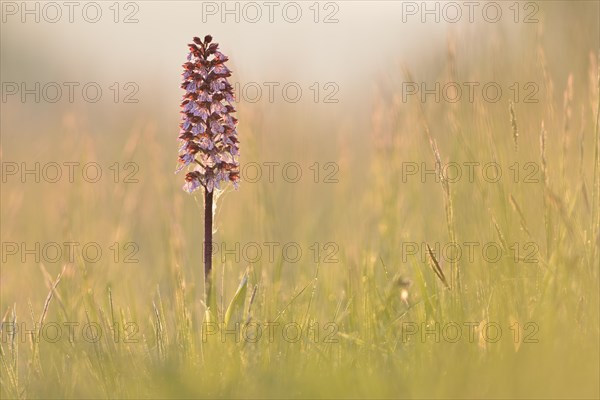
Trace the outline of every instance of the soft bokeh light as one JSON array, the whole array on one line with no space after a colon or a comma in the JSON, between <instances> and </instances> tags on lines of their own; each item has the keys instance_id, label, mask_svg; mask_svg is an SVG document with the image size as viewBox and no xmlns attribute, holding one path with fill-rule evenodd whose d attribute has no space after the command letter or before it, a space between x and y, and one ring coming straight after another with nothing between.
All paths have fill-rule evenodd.
<instances>
[{"instance_id":1,"label":"soft bokeh light","mask_svg":"<svg viewBox=\"0 0 600 400\"><path fill-rule=\"evenodd\" d=\"M292 3L279 2L271 24L266 4L257 1L263 19L253 24L253 9L240 2L144 1L98 4L104 14L98 23L85 22L77 8L71 24L62 4L62 19L56 23L13 15L10 7L44 7L44 3L3 2L1 33L1 244L0 318L30 322L42 314L52 280L64 270L45 321L102 320L114 308L115 319L139 325L139 345L97 347L41 342L38 353L45 373L28 381L30 343L25 339L14 367L4 367L1 394L13 397L13 383L29 397L199 397L598 397L598 217L597 146L599 4L591 1L495 2L504 12L497 24L484 20L480 6L469 23L464 2L398 2L391 1L293 2L303 13L297 24L286 21L280 10ZM247 269L250 289L257 287L251 315L256 321L336 322L339 344L316 346L304 342L214 347L199 342L202 319L202 198L181 191L182 175L176 175L181 72L191 37L211 34L228 57L237 98L242 177L239 191L227 190L218 197L215 220L217 251L214 260L220 314L224 313ZM489 263L478 252L474 262L461 260L462 291L446 291L431 269L425 243L444 247L453 237L459 242L516 244L520 256ZM476 320L478 328L493 320L503 326L504 338L496 347L477 338L476 343L402 343L402 322L433 324ZM500 183L486 181L478 169L475 180L452 183L450 197L435 179L433 140L444 163L499 163L504 175ZM464 90L461 101L433 101L434 96L407 95L407 82L424 82L428 89L454 81ZM459 22L408 13L407 4L446 10L458 3L463 13ZM535 322L539 343L512 343L512 327ZM485 101L480 88L491 81L503 89L499 102ZM291 243L303 250L299 262L290 262L282 248ZM231 15L206 13L220 7L240 8L240 23ZM80 251L86 243L103 251L95 263ZM441 256L439 266L450 280L454 263ZM40 82L39 102L32 93L21 98L22 83L32 89ZM465 82L478 82L474 101L467 101ZM542 120L546 131L545 167L540 146ZM407 255L406 243L420 243L418 254ZM87 100L97 86L103 91L97 103ZM58 102L47 101L58 86L63 92ZM39 163L39 177L21 172ZM19 371L20 383L11 382L8 371ZM408 162L420 169L416 175L407 175ZM514 144L513 121L518 128L517 150ZM3 331L2 346L6 353L10 347ZM534 250L536 263L523 262ZM138 22L122 23L129 13ZM272 258L268 243L278 243ZM523 23L530 13L538 22ZM256 243L263 254L254 259ZM74 88L71 103L67 84Z\"/></svg>"}]
</instances>

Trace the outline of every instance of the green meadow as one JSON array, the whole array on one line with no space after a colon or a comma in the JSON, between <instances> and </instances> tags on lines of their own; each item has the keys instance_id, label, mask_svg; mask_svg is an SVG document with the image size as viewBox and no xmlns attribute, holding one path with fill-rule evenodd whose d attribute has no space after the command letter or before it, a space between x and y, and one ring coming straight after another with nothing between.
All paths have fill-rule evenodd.
<instances>
[{"instance_id":1,"label":"green meadow","mask_svg":"<svg viewBox=\"0 0 600 400\"><path fill-rule=\"evenodd\" d=\"M599 45L598 2L539 2L538 24L444 24L430 47L426 30L409 39L425 44L408 59L400 48L368 30L356 33L356 72L349 56L347 70L314 79L298 78L304 96L295 103L280 90L296 71L277 66L294 50L273 45L283 60L268 54L246 67L242 46L222 28L197 26L169 36L131 34L131 42L150 40L153 47L131 48L122 64L140 77L129 87L130 75L119 72L108 48L80 48L78 57L68 55L71 36L48 35L67 44L61 51L68 63L51 63L57 42L37 42L49 25L38 25L30 36L6 22L2 28L2 132L0 331L0 398L596 398L600 396L599 298L600 220ZM236 95L242 171L239 190L227 185L216 195L213 260L213 316L207 320L202 257L204 230L202 192L184 193L184 172L176 175L181 68L191 36L211 33L228 56ZM77 64L94 71L113 71L115 78L95 79L103 89L102 101L50 102L8 94L8 81L92 81ZM338 42L355 40L331 31L312 44L319 55L305 61L307 70L322 62L324 70ZM280 82L270 102L266 85L258 101L247 81ZM247 23L248 35L268 45L271 35L255 35ZM159 77L143 71L145 55L152 71L164 69ZM143 23L145 2L140 2L140 30L153 26ZM272 75L256 74L256 65L275 71ZM281 32L300 36L304 25ZM163 49L179 57L155 57ZM340 30L346 15L340 2Z\"/></svg>"}]
</instances>

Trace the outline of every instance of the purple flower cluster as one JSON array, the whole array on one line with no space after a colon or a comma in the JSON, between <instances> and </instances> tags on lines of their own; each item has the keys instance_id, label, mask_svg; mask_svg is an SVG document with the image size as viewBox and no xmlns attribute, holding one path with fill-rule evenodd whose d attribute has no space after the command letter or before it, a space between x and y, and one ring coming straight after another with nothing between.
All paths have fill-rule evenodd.
<instances>
[{"instance_id":1,"label":"purple flower cluster","mask_svg":"<svg viewBox=\"0 0 600 400\"><path fill-rule=\"evenodd\" d=\"M220 187L221 182L231 181L237 190L239 179L239 143L236 129L237 119L231 114L235 113L233 89L226 78L231 76L231 71L223 64L229 59L218 50L218 43L212 43L212 36L206 36L203 41L197 37L192 38L194 43L189 44L190 52L187 57L188 62L183 65L184 70L182 87L185 91L181 105L182 120L179 137L183 144L179 150L179 166L176 173L192 163L193 169L186 174L184 189L190 193L202 186L209 192Z\"/></svg>"}]
</instances>

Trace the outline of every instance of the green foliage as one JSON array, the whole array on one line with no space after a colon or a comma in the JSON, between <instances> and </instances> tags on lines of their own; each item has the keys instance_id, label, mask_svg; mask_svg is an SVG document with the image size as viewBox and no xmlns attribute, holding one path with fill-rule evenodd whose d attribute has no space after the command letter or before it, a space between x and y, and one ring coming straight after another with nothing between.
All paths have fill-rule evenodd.
<instances>
[{"instance_id":1,"label":"green foliage","mask_svg":"<svg viewBox=\"0 0 600 400\"><path fill-rule=\"evenodd\" d=\"M587 31L554 49L531 27L524 27L518 40L498 32L496 47L472 34L453 50L437 49L442 56L402 74L395 65L383 70L383 83L371 97L361 94L369 103L346 108L336 116L331 131L317 128L331 122L331 116L289 114L290 105L271 104L264 111L257 105L239 104L241 165L277 154L280 160L311 160L302 165L305 176L299 183L241 182L239 193L223 192L215 219L215 240L220 246L214 258L211 310L203 303L202 238L202 199L195 201L180 190L180 178L172 176L176 111L143 107L141 119L132 126L129 116L108 118L99 126L112 133L110 146L78 115L60 144L41 134L13 157L33 162L51 146L53 160L81 153L84 160L134 160L141 166L138 184L74 184L2 186L2 240L20 241L101 241L106 254L97 264L80 256L56 263L11 261L2 267L0 366L0 398L513 398L599 398L599 163L597 47L586 48ZM539 83L539 104L512 101L441 103L398 102L398 97L407 75L416 80L465 80L490 76L503 83L529 79ZM505 178L492 184L479 173L455 183L421 180L419 174L403 181L403 162L426 162L429 169L437 162L498 162ZM444 257L435 247L452 242L494 243L504 254L494 262L484 259L480 244L473 260ZM259 261L238 260L226 251L249 243L280 242L272 259L265 245ZM321 168L333 158L339 167L338 184L314 183L309 167L317 159ZM299 242L304 254L298 263L280 251L283 243ZM122 263L125 242L138 243L136 263ZM23 139L3 137L4 151ZM119 260L107 249L114 241L120 244ZM420 244L416 252L408 251L407 242ZM52 210L40 224L40 210ZM572 75L572 96L565 95ZM54 342L56 325L63 331Z\"/></svg>"}]
</instances>

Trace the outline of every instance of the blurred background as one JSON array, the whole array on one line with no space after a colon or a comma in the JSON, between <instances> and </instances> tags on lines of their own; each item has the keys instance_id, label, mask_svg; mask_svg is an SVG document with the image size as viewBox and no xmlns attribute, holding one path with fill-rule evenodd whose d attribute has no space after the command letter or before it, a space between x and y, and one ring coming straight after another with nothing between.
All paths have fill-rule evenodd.
<instances>
[{"instance_id":1,"label":"blurred background","mask_svg":"<svg viewBox=\"0 0 600 400\"><path fill-rule=\"evenodd\" d=\"M538 321L546 347L527 360L566 360L589 372L567 376L573 384L541 382L552 374L524 375L520 384L500 394L531 393L597 394L598 272L596 125L598 98L599 3L594 1L478 2L471 8L463 2L409 2L375 1L254 3L236 2L144 1L77 3L72 10L62 3L2 2L1 55L2 254L0 315L40 315L53 277L64 269L56 309L50 307L48 319L79 318L97 302L104 304L108 288L133 321L148 321L159 292L169 305L181 278L194 325L202 321L202 196L183 192L184 172L176 176L181 73L192 37L210 34L228 57L237 99L242 175L239 191L228 188L218 197L215 226L219 250L214 261L220 305L227 305L247 267L257 291L257 318L271 319L319 272L311 313L316 320L333 320L349 298L356 309L348 321L340 319L341 331L377 336L377 329L367 322L378 291L388 286L391 275L416 281L423 273L427 289L439 285L428 266L425 244L442 246L450 242L501 243L506 254L513 243L522 254L491 264L480 253L460 263L465 300L460 317L470 319ZM434 142L443 163L499 163L503 176L500 183L485 180L477 168L475 182L462 178L448 192L431 174L421 179L422 169L435 170ZM436 84L457 83L463 90L460 101L447 101L455 92L435 92ZM571 330L573 320L584 335L577 350L569 350ZM491 82L502 90L497 101L489 101L481 87ZM426 295L413 283L407 304L418 304ZM289 243L303 252L295 262L282 249ZM407 258L405 243L418 243L419 255ZM449 280L453 262L437 254ZM475 83L474 100L468 100L466 82ZM418 175L407 175L408 162L419 167ZM423 85L434 93L421 98ZM413 319L432 318L428 310ZM270 258L268 243L277 243ZM536 262L521 262L529 253Z\"/></svg>"},{"instance_id":2,"label":"blurred background","mask_svg":"<svg viewBox=\"0 0 600 400\"><path fill-rule=\"evenodd\" d=\"M200 268L200 252L192 250L202 239L201 201L179 190L184 176L173 176L177 157L181 70L192 37L211 34L229 57L237 92L242 146L242 169L255 183L244 183L239 192L223 195L218 219L219 235L244 241L303 241L306 231L318 242L340 242L341 247L353 247L359 243L342 243L350 228L369 224L372 210L358 205L376 178L368 166L375 147L373 114L377 106L390 107L399 100L406 71L411 71L414 81L433 89L436 81L444 84L450 42L460 81L499 82L505 93L497 103L486 103L486 107L505 114L503 122L509 130L508 102L515 92L508 87L517 82L523 98L532 91L522 87L532 81L539 87L534 99L546 100L538 64L538 45L544 49L548 73L554 80L555 101L559 110L568 75L573 74L576 93L588 89L590 54L598 45L597 4L590 1L522 3L516 11L502 3L499 21L493 22L496 9L479 5L471 11L461 3L452 3L370 2L279 3L272 9L259 3L256 7L234 2L151 2L75 6L70 17L68 8L6 2L3 7L2 42L2 161L18 163L19 170L2 181L2 241L41 243L73 241L107 243L132 241L139 244L138 263L130 265L113 264L104 259L93 270L111 277L136 276L128 285L155 285L165 272L174 225L186 244L177 257L195 282ZM17 263L14 256L3 270L3 300L13 299L25 281L33 292L42 281L34 262ZM522 127L521 140L535 143L544 105L531 103L518 105L520 113L537 113L530 127ZM416 126L389 135L407 144L402 150L412 154L414 141L429 149ZM97 183L85 181L83 166L90 161L98 163L102 175ZM296 184L284 180L283 165L298 162L302 176ZM21 179L21 167L32 168L40 162L39 184L34 174ZM429 122L438 125L439 141L448 136L448 126L435 119ZM384 190L402 191L402 185L389 179ZM276 162L274 182L268 182L268 162ZM45 163L58 162L63 177L52 183L56 168ZM402 200L422 205L435 200L425 197ZM72 162L76 178L71 184L66 163ZM413 210L407 218L421 219L426 210ZM414 108L405 103L398 112L415 113ZM321 175L315 185L315 163L320 163ZM97 168L93 164L88 171L93 182ZM339 183L323 183L329 173ZM539 23L523 23L529 14ZM429 94L430 109L439 106ZM407 160L417 162L433 160L413 157ZM470 138L483 136L484 132L472 132ZM61 261L47 268L62 269ZM47 166L48 179L44 179L42 168ZM580 105L573 112L579 117Z\"/></svg>"}]
</instances>

